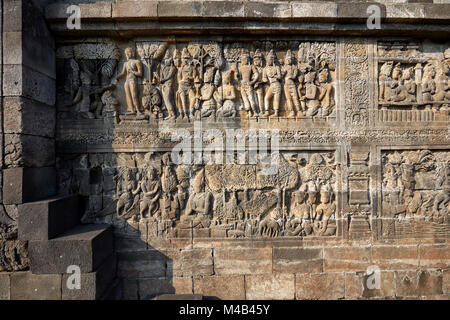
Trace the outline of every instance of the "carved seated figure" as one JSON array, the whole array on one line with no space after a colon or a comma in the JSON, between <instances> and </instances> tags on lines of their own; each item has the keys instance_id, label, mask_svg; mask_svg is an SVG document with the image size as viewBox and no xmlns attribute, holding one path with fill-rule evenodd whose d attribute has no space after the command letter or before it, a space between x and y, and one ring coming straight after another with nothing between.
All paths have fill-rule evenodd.
<instances>
[{"instance_id":1,"label":"carved seated figure","mask_svg":"<svg viewBox=\"0 0 450 320\"><path fill-rule=\"evenodd\" d=\"M291 236L298 236L296 235L305 236L311 234L312 230L310 221L312 210L311 204L305 202L306 198L306 192L303 190L299 190L294 192L292 196L293 204L290 213L290 218L287 222L286 229L286 235Z\"/></svg>"},{"instance_id":2,"label":"carved seated figure","mask_svg":"<svg viewBox=\"0 0 450 320\"><path fill-rule=\"evenodd\" d=\"M129 219L133 214L132 209L136 206L138 197L136 196L140 190L140 185L135 180L132 175L131 170L127 169L126 171L119 176L119 182L117 188L118 201L117 202L116 211L118 216L123 219Z\"/></svg>"},{"instance_id":3,"label":"carved seated figure","mask_svg":"<svg viewBox=\"0 0 450 320\"><path fill-rule=\"evenodd\" d=\"M160 181L155 168L150 167L147 172L147 176L145 180L141 184L141 190L143 194L143 197L140 203L140 216L145 219L147 216L151 216L157 212L159 204L158 199L159 201L160 195ZM147 209L147 215L145 212Z\"/></svg>"},{"instance_id":4,"label":"carved seated figure","mask_svg":"<svg viewBox=\"0 0 450 320\"><path fill-rule=\"evenodd\" d=\"M305 98L307 110L306 112L306 116L311 117L315 116L318 113L320 104L319 99L319 89L317 85L315 83L316 76L316 72L310 71L312 72L308 72L305 76Z\"/></svg>"},{"instance_id":5,"label":"carved seated figure","mask_svg":"<svg viewBox=\"0 0 450 320\"><path fill-rule=\"evenodd\" d=\"M424 72L422 80L422 98L424 102L432 102L433 100L433 96L436 92L436 84L434 80L434 78L436 74L434 67L432 64L427 64L424 68Z\"/></svg>"},{"instance_id":6,"label":"carved seated figure","mask_svg":"<svg viewBox=\"0 0 450 320\"><path fill-rule=\"evenodd\" d=\"M235 70L231 70L224 74L224 83L220 90L222 93L222 97L216 96L219 101L220 106L217 111L217 118L235 118L237 113L234 101L236 97L235 89L233 84L231 78Z\"/></svg>"},{"instance_id":7,"label":"carved seated figure","mask_svg":"<svg viewBox=\"0 0 450 320\"><path fill-rule=\"evenodd\" d=\"M414 69L413 67L402 70L401 80L398 86L395 90L395 94L392 101L399 102L415 102L416 85L412 77L412 73Z\"/></svg>"},{"instance_id":8,"label":"carved seated figure","mask_svg":"<svg viewBox=\"0 0 450 320\"><path fill-rule=\"evenodd\" d=\"M200 91L200 97L197 98L201 100L201 107L200 114L201 118L206 118L212 116L210 115L215 115L216 107L216 102L214 96L215 90L215 86L213 82L214 73L215 69L210 67L205 73L204 79L204 83Z\"/></svg>"},{"instance_id":9,"label":"carved seated figure","mask_svg":"<svg viewBox=\"0 0 450 320\"><path fill-rule=\"evenodd\" d=\"M208 228L210 224L210 217L212 205L212 193L205 191L204 173L202 169L197 175L194 179L194 192L190 194L184 215L181 216L180 223L180 228L189 228L191 222L193 228Z\"/></svg>"},{"instance_id":10,"label":"carved seated figure","mask_svg":"<svg viewBox=\"0 0 450 320\"><path fill-rule=\"evenodd\" d=\"M450 80L448 76L449 70L449 66L444 63L442 63L440 68L438 69L438 73L436 77L436 92L432 99L435 101L443 101L447 103L447 106L449 102L450 104Z\"/></svg>"},{"instance_id":11,"label":"carved seated figure","mask_svg":"<svg viewBox=\"0 0 450 320\"><path fill-rule=\"evenodd\" d=\"M335 234L336 228L336 223L334 220L334 216L336 209L336 205L332 200L333 194L329 190L325 189L320 192L320 201L321 203L317 206L316 211L315 231L316 235L329 236Z\"/></svg>"}]
</instances>

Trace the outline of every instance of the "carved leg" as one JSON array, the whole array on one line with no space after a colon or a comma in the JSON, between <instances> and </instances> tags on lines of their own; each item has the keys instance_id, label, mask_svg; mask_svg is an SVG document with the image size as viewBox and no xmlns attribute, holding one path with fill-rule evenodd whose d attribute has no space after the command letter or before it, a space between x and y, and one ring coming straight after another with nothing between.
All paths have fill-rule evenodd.
<instances>
[{"instance_id":1,"label":"carved leg","mask_svg":"<svg viewBox=\"0 0 450 320\"><path fill-rule=\"evenodd\" d=\"M136 112L135 108L134 107L131 92L130 83L126 81L124 86L126 97L127 107L129 115L130 114L135 114Z\"/></svg>"},{"instance_id":2,"label":"carved leg","mask_svg":"<svg viewBox=\"0 0 450 320\"><path fill-rule=\"evenodd\" d=\"M137 84L134 82L130 82L130 87L132 102L134 111L140 114L141 113L139 105L138 92Z\"/></svg>"}]
</instances>

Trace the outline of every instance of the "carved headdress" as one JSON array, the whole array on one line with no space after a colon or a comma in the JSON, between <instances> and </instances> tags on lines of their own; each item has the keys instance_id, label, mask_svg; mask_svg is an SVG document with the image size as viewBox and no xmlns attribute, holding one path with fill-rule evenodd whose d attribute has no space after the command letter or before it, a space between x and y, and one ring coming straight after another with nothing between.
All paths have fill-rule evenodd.
<instances>
[{"instance_id":1,"label":"carved headdress","mask_svg":"<svg viewBox=\"0 0 450 320\"><path fill-rule=\"evenodd\" d=\"M285 60L290 59L291 59L292 62L294 58L294 56L291 51L292 50L287 50L285 58Z\"/></svg>"}]
</instances>

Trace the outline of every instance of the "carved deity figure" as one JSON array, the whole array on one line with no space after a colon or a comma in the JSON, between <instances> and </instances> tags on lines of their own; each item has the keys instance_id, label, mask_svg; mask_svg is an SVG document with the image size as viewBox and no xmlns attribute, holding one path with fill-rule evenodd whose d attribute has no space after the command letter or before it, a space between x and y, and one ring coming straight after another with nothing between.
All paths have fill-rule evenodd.
<instances>
[{"instance_id":1,"label":"carved deity figure","mask_svg":"<svg viewBox=\"0 0 450 320\"><path fill-rule=\"evenodd\" d=\"M276 65L274 53L272 49L267 55L266 60L266 66L263 70L263 82L269 83L264 99L264 115L269 116L271 111L270 105L272 101L274 113L274 117L279 115L279 107L281 96L281 82L280 84L281 76L281 71L280 66Z\"/></svg>"},{"instance_id":2,"label":"carved deity figure","mask_svg":"<svg viewBox=\"0 0 450 320\"><path fill-rule=\"evenodd\" d=\"M324 67L319 73L318 79L319 85L319 99L321 102L321 107L320 111L322 117L328 116L331 112L334 101L332 95L333 89L333 85L329 81L329 72L327 67Z\"/></svg>"},{"instance_id":3,"label":"carved deity figure","mask_svg":"<svg viewBox=\"0 0 450 320\"><path fill-rule=\"evenodd\" d=\"M161 87L160 87L162 95L163 100L168 113L168 119L176 119L176 112L175 107L172 101L173 97L173 87L174 77L176 73L176 68L173 62L173 60L170 56L169 51L166 51L165 56L160 66L159 71L159 79Z\"/></svg>"},{"instance_id":4,"label":"carved deity figure","mask_svg":"<svg viewBox=\"0 0 450 320\"><path fill-rule=\"evenodd\" d=\"M291 236L305 236L311 234L312 230L310 220L312 213L312 208L310 204L306 202L306 191L301 189L297 191L292 194L292 201L293 203L291 207L289 220L287 221L286 228L286 235Z\"/></svg>"},{"instance_id":5,"label":"carved deity figure","mask_svg":"<svg viewBox=\"0 0 450 320\"><path fill-rule=\"evenodd\" d=\"M119 217L126 219L130 217L129 213L136 203L136 199L139 198L135 196L140 192L140 184L138 184L134 178L130 169L125 169L118 177L117 189L116 192L118 199L116 207L116 211Z\"/></svg>"},{"instance_id":6,"label":"carved deity figure","mask_svg":"<svg viewBox=\"0 0 450 320\"><path fill-rule=\"evenodd\" d=\"M412 78L412 74L415 68L411 67L403 70L402 69L400 81L395 91L395 94L392 101L401 102L415 102L416 86L415 82Z\"/></svg>"},{"instance_id":7,"label":"carved deity figure","mask_svg":"<svg viewBox=\"0 0 450 320\"><path fill-rule=\"evenodd\" d=\"M450 102L450 79L448 75L449 73L449 65L447 64L444 61L440 63L440 68L438 69L438 73L436 76L436 92L433 98L435 102L436 101L441 101Z\"/></svg>"},{"instance_id":8,"label":"carved deity figure","mask_svg":"<svg viewBox=\"0 0 450 320\"><path fill-rule=\"evenodd\" d=\"M240 63L238 67L239 76L240 82L240 91L244 106L244 109L248 112L249 116L257 115L258 114L255 103L254 96L254 86L259 76L255 66L250 65L250 59L249 54L243 53L240 58Z\"/></svg>"},{"instance_id":9,"label":"carved deity figure","mask_svg":"<svg viewBox=\"0 0 450 320\"><path fill-rule=\"evenodd\" d=\"M336 210L336 206L334 202L332 202L332 194L329 190L325 189L320 191L320 204L317 206L316 211L315 224L316 228L315 233L318 235L334 235L336 228L335 221L331 222L330 219L333 218Z\"/></svg>"},{"instance_id":10,"label":"carved deity figure","mask_svg":"<svg viewBox=\"0 0 450 320\"><path fill-rule=\"evenodd\" d=\"M255 82L253 86L254 86L258 102L259 112L263 112L264 106L264 84L262 76L263 76L263 56L259 49L257 49L254 54L253 57L253 69L255 73Z\"/></svg>"},{"instance_id":11,"label":"carved deity figure","mask_svg":"<svg viewBox=\"0 0 450 320\"><path fill-rule=\"evenodd\" d=\"M141 114L139 101L138 94L138 78L142 78L142 65L140 61L134 58L135 56L133 48L125 48L125 54L127 61L124 63L122 72L116 79L116 81L120 80L121 78L126 77L124 87L125 91L128 110L128 114Z\"/></svg>"},{"instance_id":12,"label":"carved deity figure","mask_svg":"<svg viewBox=\"0 0 450 320\"><path fill-rule=\"evenodd\" d=\"M185 224L187 222L191 221L193 227L201 227L205 228L209 227L212 204L212 194L205 190L205 184L204 169L200 169L195 178L194 179L194 188L193 192L189 197L184 215L181 218L181 222Z\"/></svg>"},{"instance_id":13,"label":"carved deity figure","mask_svg":"<svg viewBox=\"0 0 450 320\"><path fill-rule=\"evenodd\" d=\"M204 79L204 83L200 90L198 99L200 99L201 103L201 107L200 114L201 118L206 118L212 116L210 115L215 115L216 107L216 101L214 95L216 87L213 82L214 78L214 68L210 68L205 72Z\"/></svg>"},{"instance_id":14,"label":"carved deity figure","mask_svg":"<svg viewBox=\"0 0 450 320\"><path fill-rule=\"evenodd\" d=\"M157 170L151 166L147 171L147 175L144 180L140 185L142 193L143 193L143 197L140 203L140 210L139 210L141 218L145 218L148 216L152 216L158 209L159 203L158 201L160 197L161 186L159 178L157 175Z\"/></svg>"},{"instance_id":15,"label":"carved deity figure","mask_svg":"<svg viewBox=\"0 0 450 320\"><path fill-rule=\"evenodd\" d=\"M177 103L178 108L180 109L181 117L184 118L190 119L191 113L193 111L196 100L196 96L194 88L194 83L197 77L197 71L194 62L190 56L187 48L183 48L181 56L181 63L178 64L178 71L177 76L178 80Z\"/></svg>"},{"instance_id":16,"label":"carved deity figure","mask_svg":"<svg viewBox=\"0 0 450 320\"><path fill-rule=\"evenodd\" d=\"M316 72L312 71L305 74L305 98L307 110L305 115L310 117L314 116L318 113L320 104L320 92L315 80L316 80Z\"/></svg>"},{"instance_id":17,"label":"carved deity figure","mask_svg":"<svg viewBox=\"0 0 450 320\"><path fill-rule=\"evenodd\" d=\"M391 100L391 84L392 80L391 76L393 64L393 62L386 62L381 66L380 70L379 81L379 100L381 101L385 101L387 102Z\"/></svg>"},{"instance_id":18,"label":"carved deity figure","mask_svg":"<svg viewBox=\"0 0 450 320\"><path fill-rule=\"evenodd\" d=\"M434 78L436 74L434 67L432 64L427 64L424 68L424 73L422 79L422 98L424 102L432 102L433 100L433 96L436 92L436 84L434 80Z\"/></svg>"},{"instance_id":19,"label":"carved deity figure","mask_svg":"<svg viewBox=\"0 0 450 320\"><path fill-rule=\"evenodd\" d=\"M222 93L222 97L217 97L221 105L217 111L217 116L224 118L232 118L236 117L237 112L234 100L235 100L236 96L235 88L232 82L232 77L235 71L232 69L225 73L222 86L220 92Z\"/></svg>"},{"instance_id":20,"label":"carved deity figure","mask_svg":"<svg viewBox=\"0 0 450 320\"><path fill-rule=\"evenodd\" d=\"M298 75L298 70L297 66L293 64L293 55L289 49L286 54L284 64L281 70L282 75L284 78L284 92L286 100L287 105L287 109L290 110L290 116L295 117L301 109L295 81Z\"/></svg>"}]
</instances>

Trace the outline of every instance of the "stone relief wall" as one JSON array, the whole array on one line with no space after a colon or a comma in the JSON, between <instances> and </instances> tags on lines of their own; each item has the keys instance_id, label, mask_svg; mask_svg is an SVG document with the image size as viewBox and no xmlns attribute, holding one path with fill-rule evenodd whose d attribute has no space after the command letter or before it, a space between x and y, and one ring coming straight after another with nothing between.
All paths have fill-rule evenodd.
<instances>
[{"instance_id":1,"label":"stone relief wall","mask_svg":"<svg viewBox=\"0 0 450 320\"><path fill-rule=\"evenodd\" d=\"M123 50L124 63L121 69L114 72L122 53L115 44L109 43L80 44L60 47L57 53L59 68L63 81L59 83L59 119L89 119L112 118L116 121L137 121L146 122L150 119L165 121L189 121L206 118L212 121L240 117L246 118L277 117L306 120L321 119L335 119L336 44L332 42L298 41L252 41L245 43L195 42L138 42Z\"/></svg>"},{"instance_id":2,"label":"stone relief wall","mask_svg":"<svg viewBox=\"0 0 450 320\"><path fill-rule=\"evenodd\" d=\"M360 272L373 263L381 266L383 275L401 291L408 286L406 278L420 277L394 270L419 269L419 262L383 264L383 261L397 261L397 255L425 255L426 246L447 241L450 228L449 218L448 85L448 43L413 42L402 39L389 41L355 38L318 38L290 38L270 41L253 38L239 40L174 38L141 38L126 42L90 38L87 45L62 41L57 48L58 77L57 106L57 164L59 193L78 193L85 201L83 221L112 224L115 231L119 258L118 275L123 280L126 297L141 298L154 290L154 284L167 281L179 292L205 292L210 283L221 284L211 293L221 295L222 287L257 287L257 281L273 283L309 283L312 287L321 282L346 283L345 296ZM215 129L225 137L227 129L279 129L280 162L276 174L267 176L260 174L266 162L262 158L255 164L175 164L170 154L177 142L171 137L179 128L192 135L199 122L204 130ZM309 297L300 284L295 294ZM430 273L430 279L439 279L443 273ZM375 296L391 296L389 292L376 292ZM201 146L206 147L211 141L204 137ZM389 252L392 242L401 244ZM332 297L342 297L339 292L333 290ZM162 252L163 257L155 256L155 249Z\"/></svg>"},{"instance_id":3,"label":"stone relief wall","mask_svg":"<svg viewBox=\"0 0 450 320\"><path fill-rule=\"evenodd\" d=\"M170 153L100 154L85 155L71 160L67 157L61 159L59 186L61 192L81 194L90 197L85 217L87 221L106 221L115 221L120 225L119 219L133 223L142 221L149 222L154 230L154 236L171 237L185 237L194 229L205 237L231 238L269 236L336 236L336 166L334 151L325 152L286 152L282 154L277 174L269 175L261 174L263 163L252 165L229 164L225 165L175 165L171 162Z\"/></svg>"}]
</instances>

